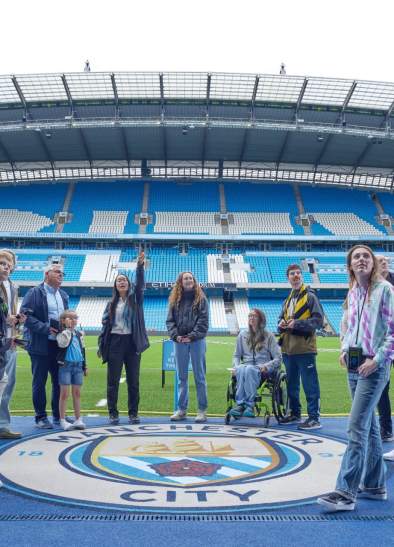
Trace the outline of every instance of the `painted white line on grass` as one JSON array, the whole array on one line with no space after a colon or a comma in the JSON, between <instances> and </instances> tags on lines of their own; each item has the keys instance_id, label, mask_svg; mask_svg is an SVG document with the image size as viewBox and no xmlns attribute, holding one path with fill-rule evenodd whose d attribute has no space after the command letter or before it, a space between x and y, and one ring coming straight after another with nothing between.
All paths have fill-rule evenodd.
<instances>
[{"instance_id":1,"label":"painted white line on grass","mask_svg":"<svg viewBox=\"0 0 394 547\"><path fill-rule=\"evenodd\" d=\"M98 407L103 407L107 405L107 399L102 399L98 401L95 406Z\"/></svg>"}]
</instances>

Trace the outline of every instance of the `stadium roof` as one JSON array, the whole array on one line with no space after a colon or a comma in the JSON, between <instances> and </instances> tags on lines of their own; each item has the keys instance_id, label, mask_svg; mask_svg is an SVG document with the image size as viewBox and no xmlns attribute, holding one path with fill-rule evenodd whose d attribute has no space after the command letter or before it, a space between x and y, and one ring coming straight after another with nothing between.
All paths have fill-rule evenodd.
<instances>
[{"instance_id":1,"label":"stadium roof","mask_svg":"<svg viewBox=\"0 0 394 547\"><path fill-rule=\"evenodd\" d=\"M174 73L132 72L106 73L85 72L65 74L0 75L0 182L9 183L27 180L141 177L180 177L302 181L317 184L340 184L392 190L394 178L394 83L279 75L214 73Z\"/></svg>"}]
</instances>

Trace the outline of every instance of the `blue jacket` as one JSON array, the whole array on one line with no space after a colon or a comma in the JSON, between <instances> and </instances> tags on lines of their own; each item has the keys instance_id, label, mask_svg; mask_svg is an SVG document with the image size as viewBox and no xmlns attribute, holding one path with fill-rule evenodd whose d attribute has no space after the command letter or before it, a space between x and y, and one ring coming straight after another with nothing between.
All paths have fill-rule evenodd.
<instances>
[{"instance_id":1,"label":"blue jacket","mask_svg":"<svg viewBox=\"0 0 394 547\"><path fill-rule=\"evenodd\" d=\"M30 289L26 294L22 302L21 311L27 315L27 319L25 323L24 336L27 343L27 350L29 354L38 355L48 355L48 347L49 325L47 297L44 286L44 282L36 287ZM65 291L59 289L60 295L63 301L64 309L68 309L69 305L69 297Z\"/></svg>"}]
</instances>

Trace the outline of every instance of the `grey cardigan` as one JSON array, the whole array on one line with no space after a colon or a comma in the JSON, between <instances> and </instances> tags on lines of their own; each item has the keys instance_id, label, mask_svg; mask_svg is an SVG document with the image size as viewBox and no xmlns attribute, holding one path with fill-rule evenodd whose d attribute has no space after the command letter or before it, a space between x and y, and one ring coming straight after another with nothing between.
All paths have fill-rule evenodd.
<instances>
[{"instance_id":1,"label":"grey cardigan","mask_svg":"<svg viewBox=\"0 0 394 547\"><path fill-rule=\"evenodd\" d=\"M273 372L279 368L281 363L281 351L275 337L271 332L267 331L263 346L259 351L255 352L251 349L247 341L249 332L246 328L238 334L235 351L233 357L233 366L237 367L245 365L255 365L260 367L263 366L267 367L269 373Z\"/></svg>"}]
</instances>

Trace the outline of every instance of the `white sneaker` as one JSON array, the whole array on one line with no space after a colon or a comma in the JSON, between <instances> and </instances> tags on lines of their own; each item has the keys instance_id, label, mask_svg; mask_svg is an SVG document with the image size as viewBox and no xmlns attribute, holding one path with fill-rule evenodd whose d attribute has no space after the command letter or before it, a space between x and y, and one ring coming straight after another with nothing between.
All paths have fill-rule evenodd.
<instances>
[{"instance_id":1,"label":"white sneaker","mask_svg":"<svg viewBox=\"0 0 394 547\"><path fill-rule=\"evenodd\" d=\"M195 419L195 423L205 423L207 420L207 416L205 411L199 410L198 411L197 415Z\"/></svg>"},{"instance_id":2,"label":"white sneaker","mask_svg":"<svg viewBox=\"0 0 394 547\"><path fill-rule=\"evenodd\" d=\"M72 428L78 430L84 430L86 427L81 417L74 421L73 425L72 423Z\"/></svg>"},{"instance_id":3,"label":"white sneaker","mask_svg":"<svg viewBox=\"0 0 394 547\"><path fill-rule=\"evenodd\" d=\"M68 423L65 419L60 419L60 425L63 430L66 431L73 429L73 424Z\"/></svg>"},{"instance_id":4,"label":"white sneaker","mask_svg":"<svg viewBox=\"0 0 394 547\"><path fill-rule=\"evenodd\" d=\"M181 410L177 410L174 414L170 416L170 420L173 421L178 421L185 420L187 415L186 411Z\"/></svg>"},{"instance_id":5,"label":"white sneaker","mask_svg":"<svg viewBox=\"0 0 394 547\"><path fill-rule=\"evenodd\" d=\"M388 452L383 455L383 459L389 461L394 461L394 450L393 450L389 452Z\"/></svg>"}]
</instances>

